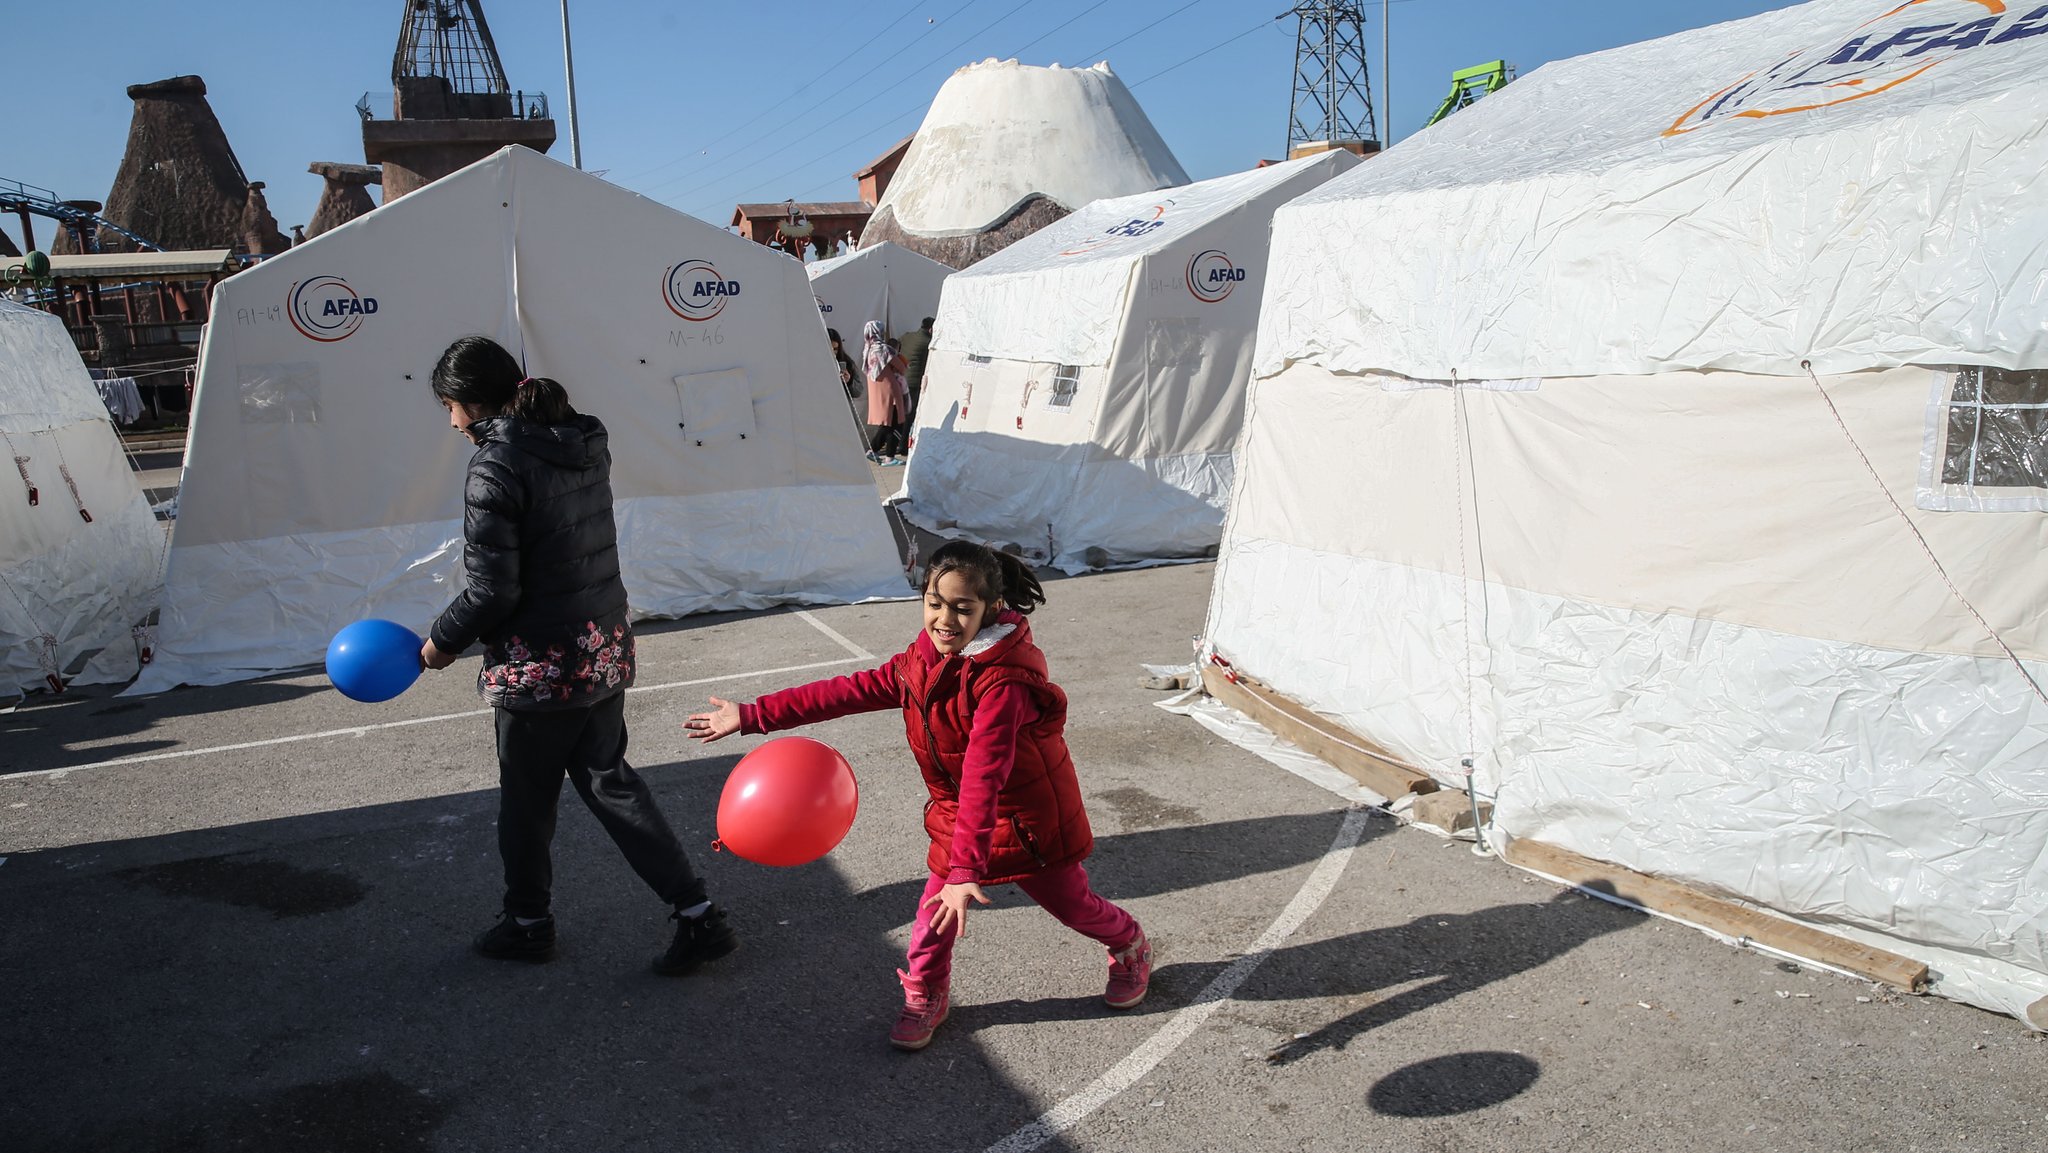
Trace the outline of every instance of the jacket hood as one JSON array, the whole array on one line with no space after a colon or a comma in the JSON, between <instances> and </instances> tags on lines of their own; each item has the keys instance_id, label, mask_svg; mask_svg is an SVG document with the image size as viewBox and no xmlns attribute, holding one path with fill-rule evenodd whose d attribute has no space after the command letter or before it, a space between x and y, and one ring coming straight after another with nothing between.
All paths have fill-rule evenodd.
<instances>
[{"instance_id":1,"label":"jacket hood","mask_svg":"<svg viewBox=\"0 0 2048 1153\"><path fill-rule=\"evenodd\" d=\"M566 423L558 425L544 425L515 416L503 415L476 421L469 428L480 444L492 442L502 443L558 467L586 469L600 464L607 450L608 434L602 422L589 414L579 414Z\"/></svg>"},{"instance_id":2,"label":"jacket hood","mask_svg":"<svg viewBox=\"0 0 2048 1153\"><path fill-rule=\"evenodd\" d=\"M976 635L975 642L1009 625L1009 631L990 645L964 656L966 660L979 664L1011 663L1009 658L1019 647L1032 645L1031 635L1027 617L1013 610L1006 609L999 613L995 622ZM948 657L938 651L925 630L920 629L912 650L922 664L931 665L944 661Z\"/></svg>"}]
</instances>

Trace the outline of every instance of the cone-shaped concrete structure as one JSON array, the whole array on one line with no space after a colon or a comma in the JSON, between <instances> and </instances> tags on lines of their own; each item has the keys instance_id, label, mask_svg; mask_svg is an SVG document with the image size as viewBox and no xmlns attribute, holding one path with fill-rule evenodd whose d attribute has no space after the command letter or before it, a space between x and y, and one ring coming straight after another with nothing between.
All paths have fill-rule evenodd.
<instances>
[{"instance_id":1,"label":"cone-shaped concrete structure","mask_svg":"<svg viewBox=\"0 0 2048 1153\"><path fill-rule=\"evenodd\" d=\"M135 103L125 154L101 215L168 250L230 247L244 252L259 250L244 241L243 225L250 198L250 184L208 102L203 78L188 75L128 87L127 94ZM137 246L118 234L106 232L98 238L102 251L130 251ZM75 237L65 233L51 247L57 253L79 252Z\"/></svg>"},{"instance_id":2,"label":"cone-shaped concrete structure","mask_svg":"<svg viewBox=\"0 0 2048 1153\"><path fill-rule=\"evenodd\" d=\"M305 238L310 239L342 224L373 211L377 206L367 191L367 186L381 183L381 173L377 166L332 162L313 162L307 171L323 177L325 184L321 198L311 219L305 227Z\"/></svg>"},{"instance_id":3,"label":"cone-shaped concrete structure","mask_svg":"<svg viewBox=\"0 0 2048 1153\"><path fill-rule=\"evenodd\" d=\"M1121 80L1103 63L1087 68L1036 67L992 59L957 70L941 88L862 236L863 245L889 240L958 268L982 258L1090 201L1185 184L1190 179Z\"/></svg>"}]
</instances>

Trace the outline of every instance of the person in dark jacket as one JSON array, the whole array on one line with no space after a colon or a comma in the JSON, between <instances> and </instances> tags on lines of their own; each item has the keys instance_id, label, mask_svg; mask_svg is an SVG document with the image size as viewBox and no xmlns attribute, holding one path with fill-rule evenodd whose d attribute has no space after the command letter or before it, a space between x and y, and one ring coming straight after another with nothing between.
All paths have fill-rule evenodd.
<instances>
[{"instance_id":1,"label":"person in dark jacket","mask_svg":"<svg viewBox=\"0 0 2048 1153\"><path fill-rule=\"evenodd\" d=\"M511 353L487 337L469 335L450 344L432 373L432 390L450 415L450 425L478 446L468 466L464 495L465 589L434 623L420 653L423 666L444 669L475 642L485 645L478 691L494 710L501 783L498 837L507 889L499 922L475 940L476 951L493 958L545 962L555 953L556 928L551 909L551 842L562 780L565 774L643 880L675 910L676 935L654 969L675 976L732 951L738 943L640 776L627 764L624 695L634 678L636 657L617 551L607 431L597 418L575 412L563 387L551 379L527 377Z\"/></svg>"}]
</instances>

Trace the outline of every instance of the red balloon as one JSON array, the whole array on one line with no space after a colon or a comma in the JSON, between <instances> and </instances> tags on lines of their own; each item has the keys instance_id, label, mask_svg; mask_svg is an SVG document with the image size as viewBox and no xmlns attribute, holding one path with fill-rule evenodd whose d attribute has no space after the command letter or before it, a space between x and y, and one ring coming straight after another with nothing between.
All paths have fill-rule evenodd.
<instances>
[{"instance_id":1,"label":"red balloon","mask_svg":"<svg viewBox=\"0 0 2048 1153\"><path fill-rule=\"evenodd\" d=\"M756 863L774 866L804 865L825 855L843 839L854 821L858 806L858 787L848 761L832 747L814 739L794 735L769 741L745 755L731 772L723 789L717 812L718 841L714 844Z\"/></svg>"}]
</instances>

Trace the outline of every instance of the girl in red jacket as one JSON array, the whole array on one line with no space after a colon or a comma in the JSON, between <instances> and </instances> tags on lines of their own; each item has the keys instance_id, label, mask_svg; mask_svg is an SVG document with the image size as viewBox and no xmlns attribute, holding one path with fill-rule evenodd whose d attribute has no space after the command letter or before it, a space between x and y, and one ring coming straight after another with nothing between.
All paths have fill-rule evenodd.
<instances>
[{"instance_id":1,"label":"girl in red jacket","mask_svg":"<svg viewBox=\"0 0 2048 1153\"><path fill-rule=\"evenodd\" d=\"M921 1050L948 1015L951 949L964 932L969 900L988 905L983 886L1013 882L1058 920L1109 949L1109 976L1104 1001L1116 1010L1136 1006L1146 995L1151 968L1150 943L1134 918L1093 891L1082 863L1094 844L1064 732L1067 698L1048 678L1045 657L1033 643L1025 615L1046 599L1037 578L1019 560L976 544L953 541L932 555L924 588L924 629L908 648L877 669L784 690L744 706L712 697L713 711L689 717L684 725L692 737L711 742L736 732L762 734L866 711L901 708L911 749L931 794L925 812L930 876L919 904L904 970L899 972L906 1002L889 1038L898 1049Z\"/></svg>"}]
</instances>

